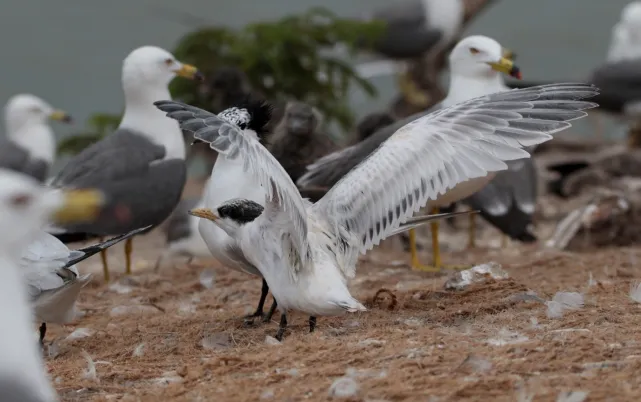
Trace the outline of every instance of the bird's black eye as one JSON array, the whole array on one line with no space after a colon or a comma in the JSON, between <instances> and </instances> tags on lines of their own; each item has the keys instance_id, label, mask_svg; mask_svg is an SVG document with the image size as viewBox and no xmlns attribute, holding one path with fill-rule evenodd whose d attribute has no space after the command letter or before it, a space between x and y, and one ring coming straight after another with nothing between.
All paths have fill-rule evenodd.
<instances>
[{"instance_id":1,"label":"bird's black eye","mask_svg":"<svg viewBox=\"0 0 641 402\"><path fill-rule=\"evenodd\" d=\"M241 130L245 130L247 127L247 123L243 122L242 122L238 124L238 126Z\"/></svg>"},{"instance_id":2,"label":"bird's black eye","mask_svg":"<svg viewBox=\"0 0 641 402\"><path fill-rule=\"evenodd\" d=\"M476 48L472 47L469 49L471 54L477 54L481 52Z\"/></svg>"},{"instance_id":3,"label":"bird's black eye","mask_svg":"<svg viewBox=\"0 0 641 402\"><path fill-rule=\"evenodd\" d=\"M167 66L171 66L174 62L174 60L170 58L166 58L164 62Z\"/></svg>"}]
</instances>

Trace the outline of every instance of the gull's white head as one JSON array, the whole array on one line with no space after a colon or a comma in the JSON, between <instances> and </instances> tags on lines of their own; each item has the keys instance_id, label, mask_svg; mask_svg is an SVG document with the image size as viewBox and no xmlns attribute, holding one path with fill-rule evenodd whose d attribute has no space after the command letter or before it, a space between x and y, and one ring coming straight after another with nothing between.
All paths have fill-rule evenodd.
<instances>
[{"instance_id":1,"label":"gull's white head","mask_svg":"<svg viewBox=\"0 0 641 402\"><path fill-rule=\"evenodd\" d=\"M104 197L102 193L95 190L53 190L42 185L30 177L10 170L0 169L0 228L4 228L0 235L0 247L6 251L19 250L51 219L61 223L85 221L95 218L104 202Z\"/></svg>"},{"instance_id":2,"label":"gull's white head","mask_svg":"<svg viewBox=\"0 0 641 402\"><path fill-rule=\"evenodd\" d=\"M245 225L252 222L262 214L264 207L253 201L245 199L231 199L218 206L215 211L207 208L199 208L188 211L190 215L209 220L213 222L226 232L230 237L234 238L238 235L238 231Z\"/></svg>"},{"instance_id":3,"label":"gull's white head","mask_svg":"<svg viewBox=\"0 0 641 402\"><path fill-rule=\"evenodd\" d=\"M180 76L192 79L202 79L202 74L193 66L181 62L176 59L174 55L161 48L153 46L143 46L134 50L124 59L122 73L123 84L126 92L129 85L139 87L140 85L166 87L174 77Z\"/></svg>"},{"instance_id":4,"label":"gull's white head","mask_svg":"<svg viewBox=\"0 0 641 402\"><path fill-rule=\"evenodd\" d=\"M5 121L7 133L10 137L19 132L23 132L25 128L46 125L49 119L60 121L67 123L71 122L71 117L66 113L60 110L56 110L49 104L40 98L30 94L19 94L10 98L5 107Z\"/></svg>"},{"instance_id":5,"label":"gull's white head","mask_svg":"<svg viewBox=\"0 0 641 402\"><path fill-rule=\"evenodd\" d=\"M620 20L623 24L628 25L637 25L641 23L641 1L633 1L628 4L622 9L621 14Z\"/></svg>"},{"instance_id":6,"label":"gull's white head","mask_svg":"<svg viewBox=\"0 0 641 402\"><path fill-rule=\"evenodd\" d=\"M476 35L467 37L459 42L452 51L449 58L450 62L450 70L453 75L463 76L472 78L485 77L496 77L500 72L517 78L521 77L519 68L505 55L508 52L495 40L485 36Z\"/></svg>"}]
</instances>

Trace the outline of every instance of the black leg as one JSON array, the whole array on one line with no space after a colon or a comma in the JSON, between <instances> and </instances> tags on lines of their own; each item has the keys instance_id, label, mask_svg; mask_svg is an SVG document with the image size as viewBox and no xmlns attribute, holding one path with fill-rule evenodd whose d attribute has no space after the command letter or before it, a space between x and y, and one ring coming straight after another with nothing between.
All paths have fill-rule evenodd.
<instances>
[{"instance_id":1,"label":"black leg","mask_svg":"<svg viewBox=\"0 0 641 402\"><path fill-rule=\"evenodd\" d=\"M273 302L272 305L269 310L268 313L263 316L263 322L265 323L270 322L277 307L277 302L275 298L273 298Z\"/></svg>"},{"instance_id":2,"label":"black leg","mask_svg":"<svg viewBox=\"0 0 641 402\"><path fill-rule=\"evenodd\" d=\"M309 323L310 333L314 332L316 325L316 317L314 316L310 316L309 319Z\"/></svg>"},{"instance_id":3,"label":"black leg","mask_svg":"<svg viewBox=\"0 0 641 402\"><path fill-rule=\"evenodd\" d=\"M257 317L261 317L263 315L264 305L267 295L268 295L269 287L264 278L262 281L261 296L256 310L253 314L243 317L248 321L253 321L253 318Z\"/></svg>"},{"instance_id":4,"label":"black leg","mask_svg":"<svg viewBox=\"0 0 641 402\"><path fill-rule=\"evenodd\" d=\"M281 315L279 327L275 338L279 341L282 341L287 325L287 322L286 313L283 312Z\"/></svg>"},{"instance_id":5,"label":"black leg","mask_svg":"<svg viewBox=\"0 0 641 402\"><path fill-rule=\"evenodd\" d=\"M39 332L40 336L39 340L41 347L45 348L44 347L44 340L46 332L46 323L43 322L39 328Z\"/></svg>"}]
</instances>

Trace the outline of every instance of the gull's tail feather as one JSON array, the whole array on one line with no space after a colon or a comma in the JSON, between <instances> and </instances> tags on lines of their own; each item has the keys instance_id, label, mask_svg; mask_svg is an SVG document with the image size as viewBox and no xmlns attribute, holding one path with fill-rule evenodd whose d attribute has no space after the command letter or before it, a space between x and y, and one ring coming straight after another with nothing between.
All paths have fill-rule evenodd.
<instances>
[{"instance_id":1,"label":"gull's tail feather","mask_svg":"<svg viewBox=\"0 0 641 402\"><path fill-rule=\"evenodd\" d=\"M90 246L77 250L83 253L80 257L74 258L70 260L66 263L65 267L69 267L74 265L81 261L82 261L120 242L149 229L153 225L148 225L150 226L143 227L115 237L98 244Z\"/></svg>"},{"instance_id":2,"label":"gull's tail feather","mask_svg":"<svg viewBox=\"0 0 641 402\"><path fill-rule=\"evenodd\" d=\"M91 274L80 276L60 287L42 292L37 299L33 301L33 306L36 316L39 321L62 324L72 321L75 317L75 304L80 290L91 280Z\"/></svg>"},{"instance_id":3,"label":"gull's tail feather","mask_svg":"<svg viewBox=\"0 0 641 402\"><path fill-rule=\"evenodd\" d=\"M451 212L447 213L443 213L427 215L416 216L409 219L404 223L402 224L390 234L390 236L410 230L432 221L437 220L452 218L461 215L466 215L479 213L479 211L473 210L471 211Z\"/></svg>"}]
</instances>

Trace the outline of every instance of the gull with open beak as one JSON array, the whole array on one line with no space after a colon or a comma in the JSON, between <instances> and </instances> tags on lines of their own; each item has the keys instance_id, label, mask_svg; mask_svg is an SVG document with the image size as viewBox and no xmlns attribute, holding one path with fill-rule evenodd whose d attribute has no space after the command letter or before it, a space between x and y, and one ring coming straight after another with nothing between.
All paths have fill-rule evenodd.
<instances>
[{"instance_id":1,"label":"gull with open beak","mask_svg":"<svg viewBox=\"0 0 641 402\"><path fill-rule=\"evenodd\" d=\"M242 162L244 169L266 192L264 208L253 201L239 199L229 200L201 216L209 218L229 235L244 255L263 275L282 313L277 338L282 338L287 324L287 310L297 310L310 315L310 329L314 328L317 315L329 316L366 310L351 294L346 281L355 275L358 255L367 251L389 236L449 215L411 217L431 201L467 196L487 182L489 176L508 167L505 162L530 157L523 147L539 144L552 138L551 134L569 128L571 121L588 115L584 110L597 106L582 99L597 95L596 87L583 84L559 84L482 96L441 110L413 121L400 128L334 186L315 205L305 200L281 165L257 139L247 135L240 127L216 115L195 107L172 101L155 102L156 106L178 121L184 132L193 134L196 139L207 143L222 156Z\"/></svg>"},{"instance_id":2,"label":"gull with open beak","mask_svg":"<svg viewBox=\"0 0 641 402\"><path fill-rule=\"evenodd\" d=\"M54 161L56 152L55 137L53 131L49 125L49 120L59 121L65 123L71 123L71 116L63 111L55 109L42 99L30 94L18 94L9 99L5 107L5 137L0 140L0 167L23 173L33 177L39 181L44 182Z\"/></svg>"},{"instance_id":3,"label":"gull with open beak","mask_svg":"<svg viewBox=\"0 0 641 402\"><path fill-rule=\"evenodd\" d=\"M450 70L450 80L448 94L443 101L426 111L408 117L378 131L367 139L357 144L326 156L307 167L307 172L296 182L302 192L309 188L330 188L357 165L364 160L399 129L405 125L443 109L477 97L507 90L503 78L503 74L521 78L520 70L509 57L511 52L489 37L476 35L464 38L456 45L449 56ZM436 199L430 201L428 205L435 213L436 208L458 201L478 191L494 177L493 172L451 188ZM439 271L443 265L441 259L438 238L438 222L433 222L431 229L432 235L433 265L424 265L419 261L416 243L416 235L414 230L409 230L409 238L412 268L427 271ZM445 134L444 139L449 139Z\"/></svg>"},{"instance_id":4,"label":"gull with open beak","mask_svg":"<svg viewBox=\"0 0 641 402\"><path fill-rule=\"evenodd\" d=\"M152 105L154 101L170 98L168 85L177 75L193 79L203 79L195 67L180 62L170 53L158 47L145 46L134 50L124 59L122 70L122 81L125 98L125 112L118 129L100 141L87 148L71 159L58 175L54 177L50 185L57 188L78 188L93 187L101 189L109 198L109 202L100 217L92 223L63 225L51 232L65 243L92 235L98 237L123 234L139 228L162 223L172 212L180 200L186 178L185 146L182 134L176 122L168 119ZM131 274L132 237L125 240L126 273ZM105 249L101 252L105 281L110 279ZM127 214L131 219L113 219Z\"/></svg>"}]
</instances>

